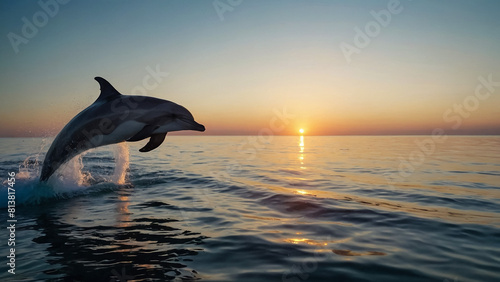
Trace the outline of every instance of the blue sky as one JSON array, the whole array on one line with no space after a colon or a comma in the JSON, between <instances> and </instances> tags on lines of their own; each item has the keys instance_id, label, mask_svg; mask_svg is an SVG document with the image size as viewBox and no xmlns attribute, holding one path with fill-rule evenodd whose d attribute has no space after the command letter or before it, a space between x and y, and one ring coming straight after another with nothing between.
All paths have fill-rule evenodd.
<instances>
[{"instance_id":1,"label":"blue sky","mask_svg":"<svg viewBox=\"0 0 500 282\"><path fill-rule=\"evenodd\" d=\"M356 28L363 30L374 20L372 13L386 10L391 1L263 0L221 1L70 1L66 4L41 0L53 9L57 3L58 11L44 22L43 13L47 14L37 1L2 1L0 11L2 40L0 40L1 74L0 136L47 136L56 134L71 118L95 100L100 90L93 77L103 76L125 95L141 85L150 68L169 74L147 91L147 95L171 100L187 107L207 129L206 134L255 134L267 127L275 112L285 109L295 116L284 130L274 134L293 134L302 126L311 134L430 134L435 127L447 129L449 134L500 134L500 87L465 116L458 115L453 108L473 94L478 84L478 77L491 75L494 81L500 81L500 1L400 1L398 14L391 14L391 21L370 39L370 43L347 60L340 46L344 43L354 46ZM12 44L9 34L23 35L23 17L33 24L42 22L26 44ZM453 128L458 118L463 120L458 128ZM447 122L443 116L451 107ZM228 8L223 13L214 6Z\"/></svg>"}]
</instances>

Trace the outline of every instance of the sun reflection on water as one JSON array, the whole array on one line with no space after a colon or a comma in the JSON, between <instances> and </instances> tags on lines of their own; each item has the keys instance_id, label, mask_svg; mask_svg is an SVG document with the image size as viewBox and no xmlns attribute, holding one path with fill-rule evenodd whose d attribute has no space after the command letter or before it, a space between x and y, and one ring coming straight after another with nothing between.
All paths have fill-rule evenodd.
<instances>
[{"instance_id":1,"label":"sun reflection on water","mask_svg":"<svg viewBox=\"0 0 500 282\"><path fill-rule=\"evenodd\" d=\"M306 169L306 167L304 165L305 146L304 140L304 136L302 135L300 135L299 144L299 156L298 158L300 162L300 168L302 169ZM302 130L301 133L303 132Z\"/></svg>"},{"instance_id":2,"label":"sun reflection on water","mask_svg":"<svg viewBox=\"0 0 500 282\"><path fill-rule=\"evenodd\" d=\"M312 196L316 197L317 195L312 193L309 191L302 190L298 189L300 190L294 190L293 194L294 192L294 194L305 195Z\"/></svg>"},{"instance_id":3,"label":"sun reflection on water","mask_svg":"<svg viewBox=\"0 0 500 282\"><path fill-rule=\"evenodd\" d=\"M129 207L130 203L129 198L126 194L120 193L116 208L117 212L117 222L119 227L128 227L130 224L130 214Z\"/></svg>"},{"instance_id":4,"label":"sun reflection on water","mask_svg":"<svg viewBox=\"0 0 500 282\"><path fill-rule=\"evenodd\" d=\"M321 242L314 240L306 238L290 238L284 240L285 242L295 244L304 243L309 245L322 246L326 246L329 244L325 242Z\"/></svg>"}]
</instances>

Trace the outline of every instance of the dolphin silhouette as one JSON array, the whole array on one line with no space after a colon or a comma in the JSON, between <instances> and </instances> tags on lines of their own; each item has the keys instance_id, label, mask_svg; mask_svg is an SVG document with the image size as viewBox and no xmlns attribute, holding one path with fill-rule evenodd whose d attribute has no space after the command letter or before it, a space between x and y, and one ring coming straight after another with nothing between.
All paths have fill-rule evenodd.
<instances>
[{"instance_id":1,"label":"dolphin silhouette","mask_svg":"<svg viewBox=\"0 0 500 282\"><path fill-rule=\"evenodd\" d=\"M140 96L122 95L107 81L99 76L94 78L100 85L101 93L97 100L91 105L78 114L61 130L52 143L45 157L40 178L40 182L46 182L60 166L79 154L89 149L125 141L132 142L150 138L149 142L138 151L145 152L153 150L162 144L167 133L173 131L187 130L204 131L205 127L195 121L192 115L186 108L173 102L152 97Z\"/></svg>"}]
</instances>

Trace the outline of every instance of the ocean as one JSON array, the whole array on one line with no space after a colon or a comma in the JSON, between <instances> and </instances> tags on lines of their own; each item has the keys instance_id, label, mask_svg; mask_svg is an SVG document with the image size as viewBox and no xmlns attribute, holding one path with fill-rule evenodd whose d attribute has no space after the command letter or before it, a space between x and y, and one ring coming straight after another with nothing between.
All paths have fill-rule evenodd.
<instances>
[{"instance_id":1,"label":"ocean","mask_svg":"<svg viewBox=\"0 0 500 282\"><path fill-rule=\"evenodd\" d=\"M38 179L44 155L53 140L45 138L0 138L0 182L0 219L1 281L277 281L290 282L315 281L500 281L500 136L341 136L169 136L157 150L146 153L137 151L145 142L121 144L94 149L72 160L47 184L39 184ZM8 210L8 195L15 195L15 210ZM16 192L8 194L9 181ZM15 173L14 179L9 180L9 173Z\"/></svg>"}]
</instances>

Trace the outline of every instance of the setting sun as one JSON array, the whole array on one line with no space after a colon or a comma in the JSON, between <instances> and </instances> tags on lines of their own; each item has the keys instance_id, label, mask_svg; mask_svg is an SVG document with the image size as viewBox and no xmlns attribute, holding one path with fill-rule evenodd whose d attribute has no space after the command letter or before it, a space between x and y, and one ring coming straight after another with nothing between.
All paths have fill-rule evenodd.
<instances>
[{"instance_id":1,"label":"setting sun","mask_svg":"<svg viewBox=\"0 0 500 282\"><path fill-rule=\"evenodd\" d=\"M299 129L299 133L302 134L304 133L304 129L300 128L302 129Z\"/></svg>"}]
</instances>

